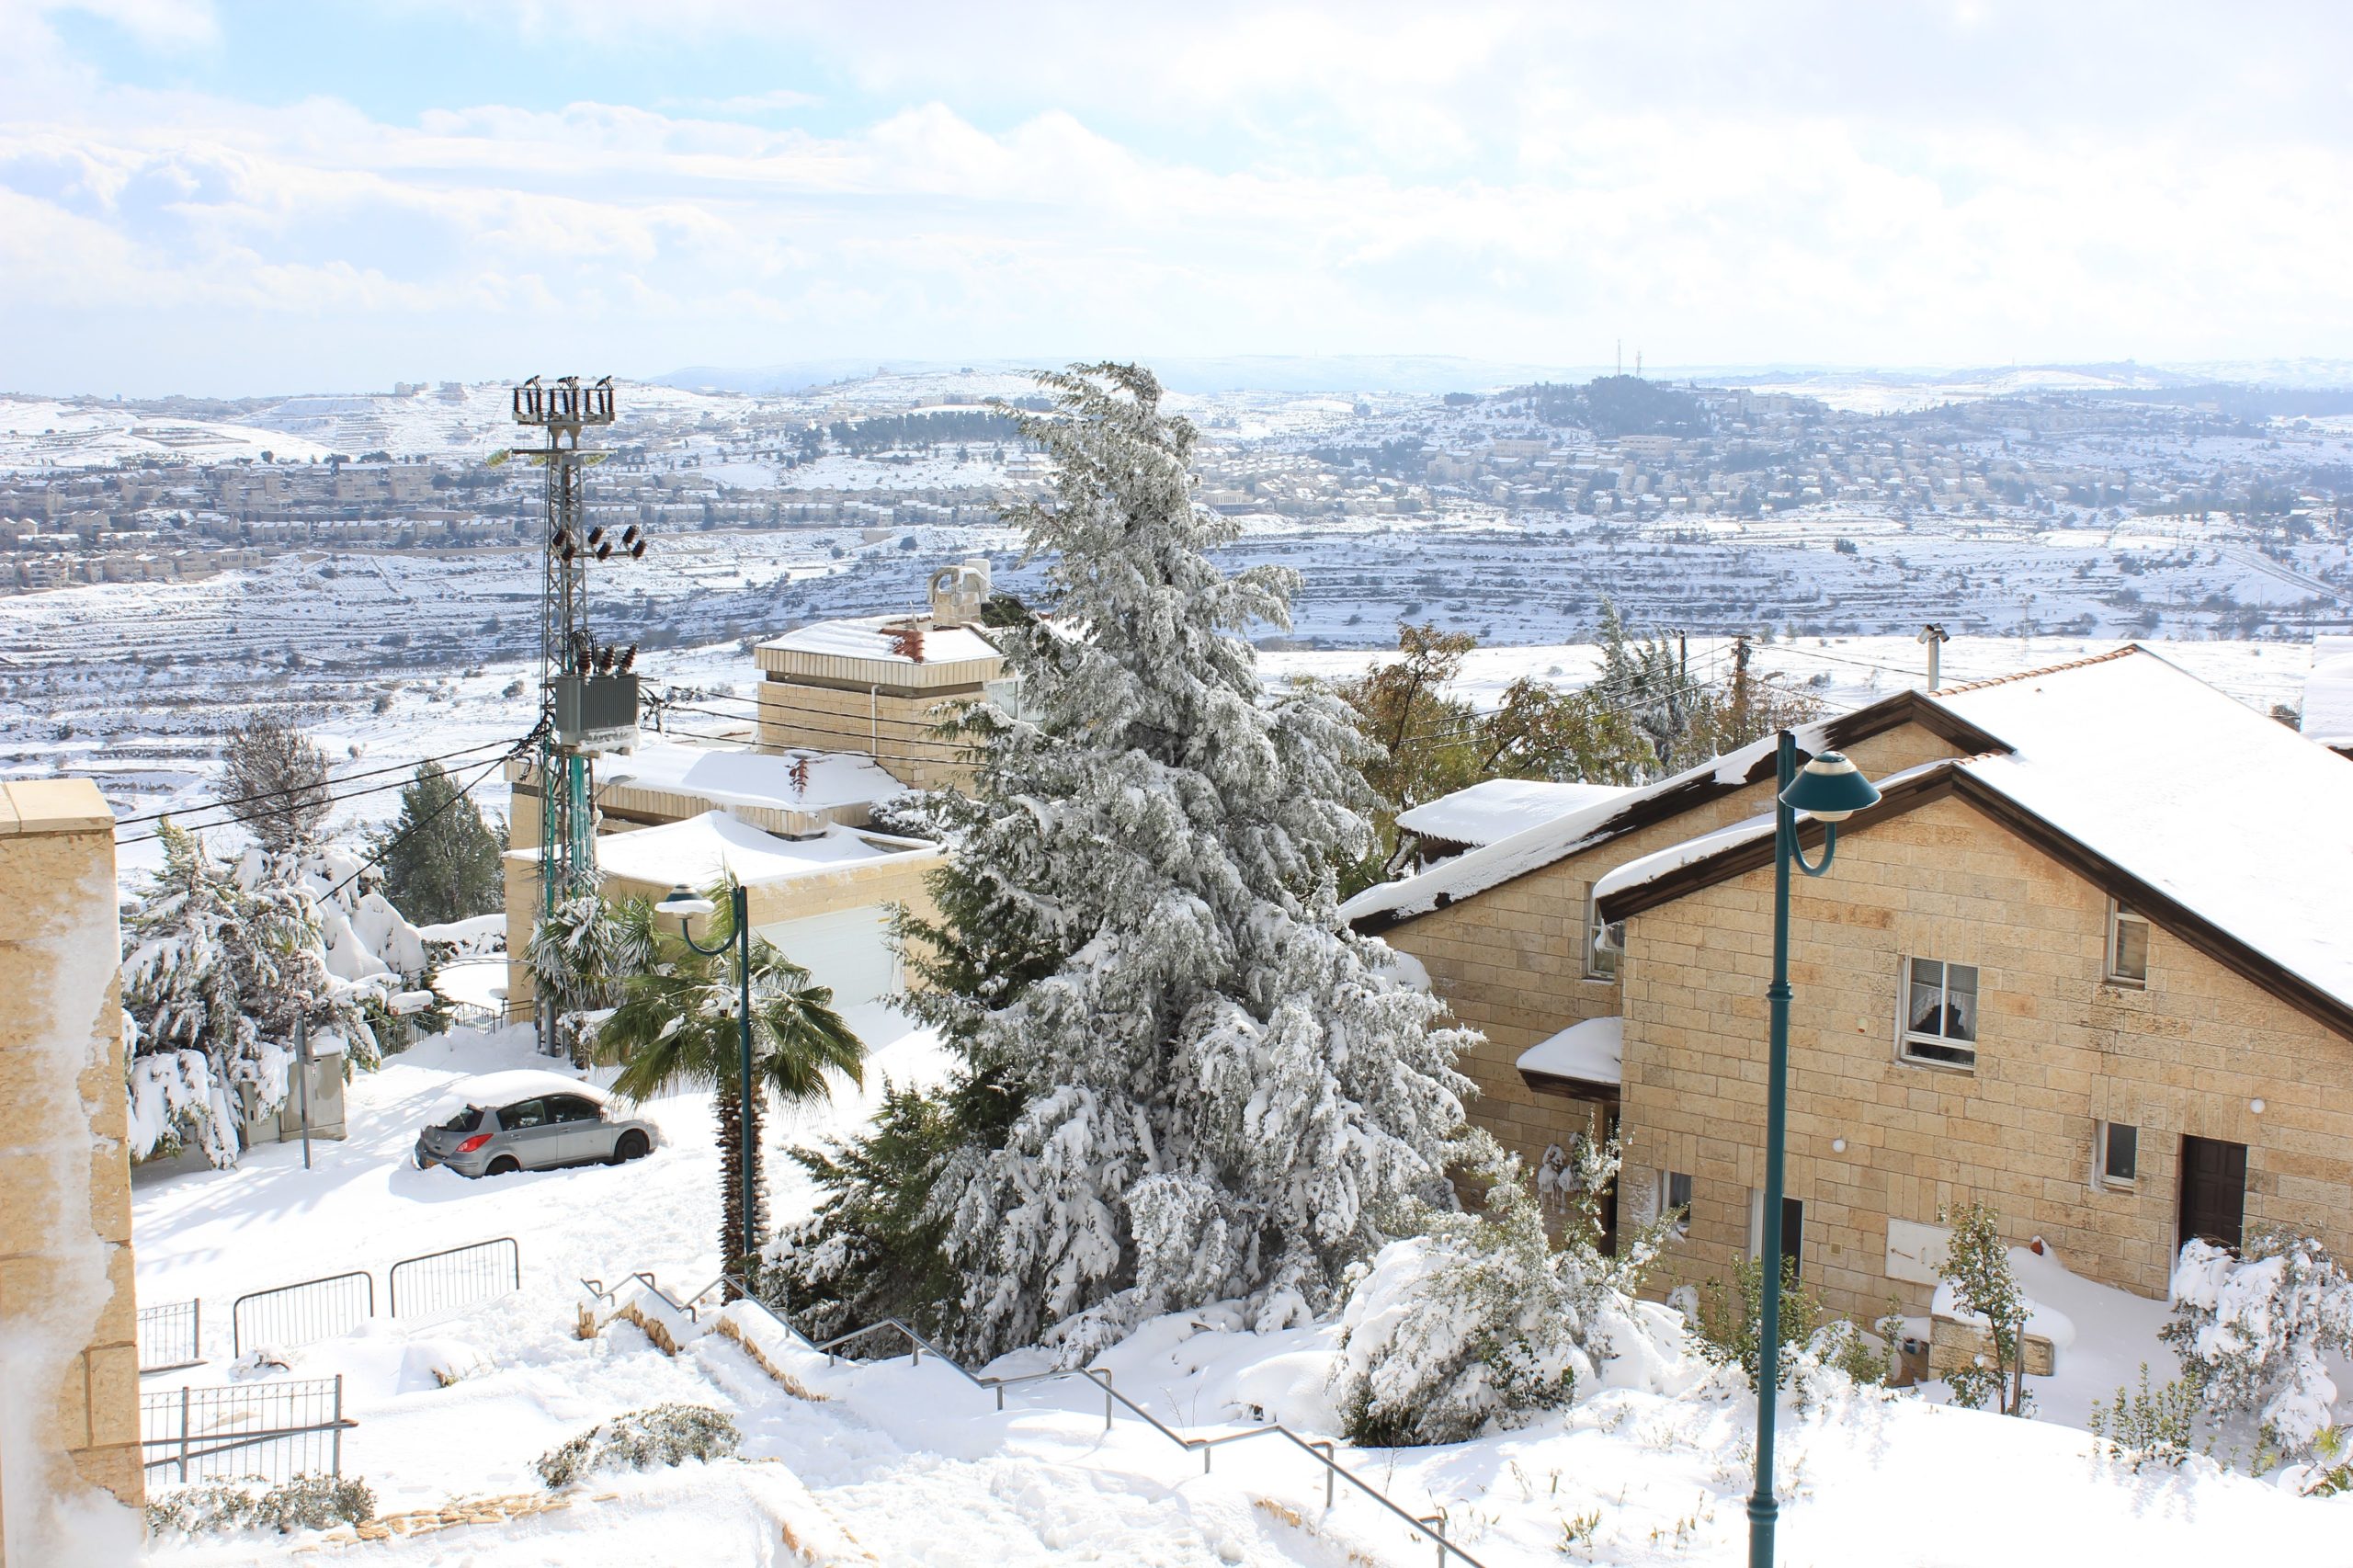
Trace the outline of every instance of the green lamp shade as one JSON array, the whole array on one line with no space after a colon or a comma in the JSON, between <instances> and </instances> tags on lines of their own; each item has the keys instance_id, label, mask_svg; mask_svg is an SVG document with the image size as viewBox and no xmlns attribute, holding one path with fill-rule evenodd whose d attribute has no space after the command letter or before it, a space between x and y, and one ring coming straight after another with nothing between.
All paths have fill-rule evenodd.
<instances>
[{"instance_id":1,"label":"green lamp shade","mask_svg":"<svg viewBox=\"0 0 2353 1568\"><path fill-rule=\"evenodd\" d=\"M707 915L714 911L713 903L683 885L675 887L655 907L657 913L685 917Z\"/></svg>"},{"instance_id":2,"label":"green lamp shade","mask_svg":"<svg viewBox=\"0 0 2353 1568\"><path fill-rule=\"evenodd\" d=\"M1836 823L1878 802L1881 793L1861 771L1839 752L1826 751L1810 760L1779 797L1784 803L1825 823Z\"/></svg>"}]
</instances>

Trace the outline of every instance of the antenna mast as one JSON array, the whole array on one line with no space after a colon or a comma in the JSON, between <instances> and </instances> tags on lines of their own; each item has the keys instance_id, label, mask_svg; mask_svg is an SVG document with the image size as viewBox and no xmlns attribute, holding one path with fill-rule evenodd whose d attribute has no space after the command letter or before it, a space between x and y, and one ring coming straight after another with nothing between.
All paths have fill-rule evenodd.
<instances>
[{"instance_id":1,"label":"antenna mast","mask_svg":"<svg viewBox=\"0 0 2353 1568\"><path fill-rule=\"evenodd\" d=\"M532 768L540 800L539 858L540 915L551 915L561 902L596 888L592 759L597 753L631 750L635 745L638 703L633 645L622 654L596 643L590 632L585 573L588 559L608 560L616 549L601 527L585 526L582 468L603 460L607 453L580 448L583 428L612 425L616 407L610 377L585 387L573 375L546 385L536 376L512 390L514 421L545 433L542 449L516 454L544 465L542 591L540 604L540 739ZM554 999L543 990L534 1000L542 1051L555 1044ZM629 559L642 558L647 543L633 524L620 542Z\"/></svg>"}]
</instances>

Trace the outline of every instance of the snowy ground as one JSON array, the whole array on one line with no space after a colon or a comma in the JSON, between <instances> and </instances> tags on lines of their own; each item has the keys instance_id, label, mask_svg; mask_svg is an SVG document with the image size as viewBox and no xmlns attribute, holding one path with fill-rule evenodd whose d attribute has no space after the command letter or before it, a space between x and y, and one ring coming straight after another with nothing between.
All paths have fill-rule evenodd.
<instances>
[{"instance_id":1,"label":"snowy ground","mask_svg":"<svg viewBox=\"0 0 2353 1568\"><path fill-rule=\"evenodd\" d=\"M708 1335L670 1358L625 1323L585 1343L571 1334L584 1276L614 1282L637 1267L689 1289L714 1271L717 1162L708 1096L683 1094L647 1106L665 1144L644 1163L475 1181L408 1166L408 1146L426 1112L468 1074L537 1063L524 1040L462 1032L415 1049L351 1085L349 1141L318 1145L311 1173L294 1145L256 1149L234 1173L142 1167L134 1189L142 1302L204 1300L210 1364L146 1380L149 1389L225 1381L230 1301L246 1291L395 1259L501 1234L519 1241L524 1285L509 1298L436 1323L376 1324L292 1352L289 1378L344 1375L357 1428L346 1437L347 1472L367 1477L385 1512L536 1487L531 1460L595 1421L669 1400L729 1407L745 1435L743 1461L596 1481L564 1511L343 1550L393 1565L731 1563L1378 1563L1430 1562L1432 1548L1361 1497L1324 1509L1319 1471L1276 1439L1222 1451L1212 1473L1132 1419L1104 1432L1100 1401L1076 1385L1012 1396L1008 1412L932 1360L835 1367L769 1335L771 1356L821 1402L785 1393L734 1345ZM2076 1422L2147 1358L2161 1381L2172 1366L2153 1337L2163 1308L2073 1279L2054 1260L2018 1255L2029 1290L2076 1325L2060 1376L2035 1390L2047 1420L2024 1423L1944 1408L1929 1398L1850 1399L1784 1416L1783 1562L1832 1568L2109 1560L2202 1568L2253 1541L2289 1561L2343 1562L2353 1503L2310 1501L2210 1466L2136 1476L2099 1462ZM1444 1513L1451 1535L1484 1562L1736 1563L1744 1560L1751 1408L1742 1396L1601 1389L1565 1419L1457 1448L1343 1455L1351 1467L1416 1514ZM1103 1358L1120 1388L1173 1426L1199 1434L1239 1429L1264 1416L1329 1434L1329 1328L1253 1335L1206 1312L1157 1321ZM877 1008L855 1019L878 1048L869 1087L779 1137L851 1126L872 1103L882 1077L919 1079L938 1071L937 1043ZM188 1567L290 1562L302 1540L250 1538L153 1543L148 1562ZM813 1196L795 1166L772 1162L779 1213L804 1212ZM483 1369L443 1388L429 1368L478 1361Z\"/></svg>"}]
</instances>

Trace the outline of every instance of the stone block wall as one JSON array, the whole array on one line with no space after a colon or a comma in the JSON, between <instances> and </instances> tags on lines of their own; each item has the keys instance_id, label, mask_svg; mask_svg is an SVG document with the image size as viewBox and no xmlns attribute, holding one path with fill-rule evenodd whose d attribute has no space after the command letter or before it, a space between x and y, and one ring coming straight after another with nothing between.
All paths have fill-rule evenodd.
<instances>
[{"instance_id":1,"label":"stone block wall","mask_svg":"<svg viewBox=\"0 0 2353 1568\"><path fill-rule=\"evenodd\" d=\"M0 1122L8 1131L0 1151L0 1562L36 1568L118 1541L124 1562L136 1556L142 1499L133 1267L112 815L96 787L85 779L0 784Z\"/></svg>"},{"instance_id":2,"label":"stone block wall","mask_svg":"<svg viewBox=\"0 0 2353 1568\"><path fill-rule=\"evenodd\" d=\"M807 750L862 753L873 756L884 769L911 789L969 788L972 767L963 747L936 735L935 727L956 703L978 699L980 686L896 694L887 689L843 688L770 677L759 687L758 742L763 751Z\"/></svg>"},{"instance_id":3,"label":"stone block wall","mask_svg":"<svg viewBox=\"0 0 2353 1568\"><path fill-rule=\"evenodd\" d=\"M2075 1272L2149 1297L2163 1297L2177 1240L2180 1144L2186 1135L2247 1145L2246 1227L2278 1224L2318 1236L2342 1256L2353 1241L2353 1043L2164 930L2153 928L2145 987L2106 981L2109 894L1951 796L1841 836L1831 873L1792 886L1790 1115L1786 1193L1804 1204L1802 1275L1834 1310L1868 1319L1895 1301L1922 1312L1933 1287L1890 1274L1889 1221L1935 1224L1940 1209L1979 1200L1995 1207L2014 1244L2041 1234ZM1672 1250L1657 1288L1722 1274L1749 1243L1749 1188L1761 1187L1772 874L1767 867L1631 917L1624 969L1627 1036L1622 1122L1631 1163L1694 1176L1689 1237ZM1926 1065L1899 1056L1902 963L1912 956L1971 964L1980 971L1975 1067ZM2097 1124L2105 1119L2139 1128L2137 1179L2124 1191L2094 1181Z\"/></svg>"},{"instance_id":4,"label":"stone block wall","mask_svg":"<svg viewBox=\"0 0 2353 1568\"><path fill-rule=\"evenodd\" d=\"M1480 1091L1469 1107L1470 1117L1532 1166L1549 1142L1562 1143L1586 1128L1595 1109L1590 1103L1529 1089L1516 1068L1524 1051L1573 1024L1621 1012L1620 983L1586 978L1585 926L1591 887L1600 877L1634 859L1756 814L1770 805L1770 781L1747 786L1678 817L1649 826L1394 926L1381 934L1392 946L1418 959L1458 1018L1486 1037L1460 1064ZM1854 745L1852 758L1874 778L1955 753L1949 744L1908 722Z\"/></svg>"}]
</instances>

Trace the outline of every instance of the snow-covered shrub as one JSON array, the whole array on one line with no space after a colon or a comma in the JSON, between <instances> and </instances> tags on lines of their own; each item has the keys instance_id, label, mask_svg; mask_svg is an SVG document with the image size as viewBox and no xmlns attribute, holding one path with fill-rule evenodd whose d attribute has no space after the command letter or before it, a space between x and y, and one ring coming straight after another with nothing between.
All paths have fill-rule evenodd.
<instances>
[{"instance_id":1,"label":"snow-covered shrub","mask_svg":"<svg viewBox=\"0 0 2353 1568\"><path fill-rule=\"evenodd\" d=\"M563 900L533 927L525 960L537 986L555 999L560 1037L575 1064L586 1065L596 1015L620 1005L627 978L645 971L654 960L655 936L652 908L643 899L609 902L591 892Z\"/></svg>"},{"instance_id":2,"label":"snow-covered shrub","mask_svg":"<svg viewBox=\"0 0 2353 1568\"><path fill-rule=\"evenodd\" d=\"M1718 1367L1738 1366L1753 1391L1761 1377L1764 1265L1760 1258L1733 1258L1731 1277L1710 1279L1699 1287L1688 1327L1692 1348ZM1794 1259L1783 1258L1777 1333L1777 1386L1787 1387L1800 1353L1814 1336L1822 1320L1818 1305L1799 1279Z\"/></svg>"},{"instance_id":3,"label":"snow-covered shrub","mask_svg":"<svg viewBox=\"0 0 2353 1568\"><path fill-rule=\"evenodd\" d=\"M1972 1364L1949 1372L1945 1379L1954 1404L1976 1410L1991 1401L2001 1414L2024 1417L2031 1408L2031 1397L2024 1388L2023 1336L2029 1308L2009 1262L2007 1247L1999 1235L1999 1214L1987 1205L1972 1203L1965 1208L1940 1211L1939 1221L1951 1227L1947 1256L1938 1272L1949 1291L1956 1314L1984 1326L1994 1352L1990 1365L1982 1356Z\"/></svg>"},{"instance_id":4,"label":"snow-covered shrub","mask_svg":"<svg viewBox=\"0 0 2353 1568\"><path fill-rule=\"evenodd\" d=\"M1631 1301L1641 1273L1655 1257L1660 1227L1635 1235L1617 1258L1600 1254L1597 1206L1574 1215L1558 1247L1547 1238L1542 1212L1518 1165L1481 1131L1462 1140L1463 1163L1487 1186L1483 1214L1425 1210L1425 1233L1386 1244L1347 1297L1333 1386L1347 1432L1357 1441L1383 1447L1462 1441L1488 1428L1522 1425L1572 1402L1578 1383L1622 1348L1618 1340L1651 1332ZM1586 1192L1598 1194L1616 1175L1617 1149L1580 1145Z\"/></svg>"},{"instance_id":5,"label":"snow-covered shrub","mask_svg":"<svg viewBox=\"0 0 2353 1568\"><path fill-rule=\"evenodd\" d=\"M2324 1363L2325 1353L2353 1354L2353 1283L2316 1240L2270 1231L2249 1237L2239 1256L2197 1239L2184 1245L2170 1285L2176 1315L2160 1335L2180 1358L2185 1378L2208 1408L2222 1415L2253 1416L2265 1445L2284 1454L2303 1454L2335 1422L2336 1386Z\"/></svg>"},{"instance_id":6,"label":"snow-covered shrub","mask_svg":"<svg viewBox=\"0 0 2353 1568\"><path fill-rule=\"evenodd\" d=\"M260 1529L287 1533L302 1529L324 1529L339 1524L361 1524L375 1517L375 1496L363 1479L306 1474L272 1485L260 1479L207 1482L151 1495L145 1509L149 1532L190 1534Z\"/></svg>"},{"instance_id":7,"label":"snow-covered shrub","mask_svg":"<svg viewBox=\"0 0 2353 1568\"><path fill-rule=\"evenodd\" d=\"M2178 1378L2152 1391L2147 1362L2140 1366L2138 1391L2120 1385L2112 1403L2093 1403L2087 1423L2088 1430L2103 1441L2104 1450L2110 1460L2126 1464L2136 1473L2148 1465L2177 1469L2191 1456L2198 1402L2196 1393L2187 1380Z\"/></svg>"},{"instance_id":8,"label":"snow-covered shrub","mask_svg":"<svg viewBox=\"0 0 2353 1568\"><path fill-rule=\"evenodd\" d=\"M534 1465L548 1488L557 1490L587 1474L619 1469L641 1470L675 1466L689 1460L707 1461L734 1455L741 1437L731 1417L717 1408L672 1403L629 1413L598 1425L543 1455Z\"/></svg>"},{"instance_id":9,"label":"snow-covered shrub","mask_svg":"<svg viewBox=\"0 0 2353 1568\"><path fill-rule=\"evenodd\" d=\"M135 1027L127 1086L135 1158L193 1142L219 1166L234 1163L242 1117L273 1113L287 1098L298 1022L308 1028L314 1043L339 1038L346 1062L373 1066L379 1055L366 1005L383 989L371 980L349 981L334 972L322 932L321 906L307 882L301 856L249 852L234 869L215 862L200 840L166 820L158 829L165 855L125 923L124 1010Z\"/></svg>"}]
</instances>

